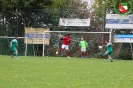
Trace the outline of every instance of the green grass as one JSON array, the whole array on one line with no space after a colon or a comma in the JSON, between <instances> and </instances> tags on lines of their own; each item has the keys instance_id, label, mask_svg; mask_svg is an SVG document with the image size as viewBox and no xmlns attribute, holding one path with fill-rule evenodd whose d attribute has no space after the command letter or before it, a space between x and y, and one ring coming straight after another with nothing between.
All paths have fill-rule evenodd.
<instances>
[{"instance_id":1,"label":"green grass","mask_svg":"<svg viewBox=\"0 0 133 88\"><path fill-rule=\"evenodd\" d=\"M18 60L9 56L0 56L0 88L133 88L133 61L115 60L112 64L109 60L105 59L96 59L89 58L85 59L77 58L73 58L69 59L64 57L63 58L59 57L25 57L20 56Z\"/></svg>"}]
</instances>

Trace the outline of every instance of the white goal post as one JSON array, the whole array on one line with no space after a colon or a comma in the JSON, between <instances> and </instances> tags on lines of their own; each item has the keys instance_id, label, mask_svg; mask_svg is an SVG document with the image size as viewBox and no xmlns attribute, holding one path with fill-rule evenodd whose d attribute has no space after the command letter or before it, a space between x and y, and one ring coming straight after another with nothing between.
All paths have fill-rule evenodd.
<instances>
[{"instance_id":1,"label":"white goal post","mask_svg":"<svg viewBox=\"0 0 133 88\"><path fill-rule=\"evenodd\" d=\"M92 32L78 31L44 31L43 44L43 50L42 55L44 58L45 52L44 54L45 46L45 34L48 33L75 33L86 34L90 34L88 33L93 34L99 34L97 33L105 34L109 34L109 42L111 42L111 36L112 38L111 33L112 32Z\"/></svg>"}]
</instances>

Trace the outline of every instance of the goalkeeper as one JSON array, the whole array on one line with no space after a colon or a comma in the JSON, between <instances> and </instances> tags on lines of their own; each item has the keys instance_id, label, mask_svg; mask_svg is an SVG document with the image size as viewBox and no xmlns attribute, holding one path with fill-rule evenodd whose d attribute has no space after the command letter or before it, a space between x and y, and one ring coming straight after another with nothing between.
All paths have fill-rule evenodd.
<instances>
[{"instance_id":1,"label":"goalkeeper","mask_svg":"<svg viewBox=\"0 0 133 88\"><path fill-rule=\"evenodd\" d=\"M18 40L17 42L18 38L19 37L15 37L15 39L14 39L10 42L10 46L12 51L12 56L11 54L12 58L13 58L16 53L16 59L20 59L18 57L18 49L17 51L18 44Z\"/></svg>"},{"instance_id":2,"label":"goalkeeper","mask_svg":"<svg viewBox=\"0 0 133 88\"><path fill-rule=\"evenodd\" d=\"M113 52L112 45L112 44L107 41L105 41L106 45L105 46L107 47L107 51L102 55L102 57L107 55L108 53L108 58L112 63L113 61L113 60L111 56Z\"/></svg>"},{"instance_id":3,"label":"goalkeeper","mask_svg":"<svg viewBox=\"0 0 133 88\"><path fill-rule=\"evenodd\" d=\"M81 52L82 58L86 58L86 48L88 47L88 43L83 39L85 38L81 38L81 40L79 44L79 47L81 47Z\"/></svg>"}]
</instances>

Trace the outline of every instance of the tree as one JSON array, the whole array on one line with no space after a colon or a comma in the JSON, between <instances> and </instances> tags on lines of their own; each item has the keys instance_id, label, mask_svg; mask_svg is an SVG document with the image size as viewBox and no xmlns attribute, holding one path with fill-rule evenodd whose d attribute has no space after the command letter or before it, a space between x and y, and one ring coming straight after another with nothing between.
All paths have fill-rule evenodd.
<instances>
[{"instance_id":1,"label":"tree","mask_svg":"<svg viewBox=\"0 0 133 88\"><path fill-rule=\"evenodd\" d=\"M34 9L41 9L48 8L52 5L53 1L51 0L28 0L30 1L24 0L1 0L0 3L1 4L0 7L1 25L1 29L0 31L1 35L15 36L16 35L23 36L22 33L24 32L23 28L24 30L24 26L26 26L29 23L25 23L30 21L28 20L31 20L31 15L35 13L39 13L38 12L34 12L33 8ZM24 21L27 20L29 21ZM25 25L23 24L27 24Z\"/></svg>"},{"instance_id":2,"label":"tree","mask_svg":"<svg viewBox=\"0 0 133 88\"><path fill-rule=\"evenodd\" d=\"M53 5L52 3L52 8L57 8L57 9L61 8L65 8L65 3L68 1L66 0L54 0Z\"/></svg>"},{"instance_id":3,"label":"tree","mask_svg":"<svg viewBox=\"0 0 133 88\"><path fill-rule=\"evenodd\" d=\"M89 9L87 7L87 3L83 2L81 1L83 0L68 0L65 5L66 9L66 11L65 9L63 14L65 18L65 16L68 18L82 18L83 19L84 18L88 18L89 16L88 12L89 14Z\"/></svg>"},{"instance_id":4,"label":"tree","mask_svg":"<svg viewBox=\"0 0 133 88\"><path fill-rule=\"evenodd\" d=\"M105 26L105 24L106 14L115 13L114 8L114 3L117 1L127 2L127 0L95 0L92 5L92 25L94 26L91 26L95 29L98 29L104 31L106 30L103 30ZM133 0L131 0L132 2L133 4Z\"/></svg>"},{"instance_id":5,"label":"tree","mask_svg":"<svg viewBox=\"0 0 133 88\"><path fill-rule=\"evenodd\" d=\"M51 26L51 30L52 29L56 30L58 28L58 24L60 16L62 17L75 18L75 17L82 18L87 18L88 16L88 10L86 9L87 5L87 4L81 2L81 0L0 0L0 35L5 36L5 35L10 36L16 36L16 35L20 36L24 36L24 27L40 27L45 25L43 24Z\"/></svg>"}]
</instances>

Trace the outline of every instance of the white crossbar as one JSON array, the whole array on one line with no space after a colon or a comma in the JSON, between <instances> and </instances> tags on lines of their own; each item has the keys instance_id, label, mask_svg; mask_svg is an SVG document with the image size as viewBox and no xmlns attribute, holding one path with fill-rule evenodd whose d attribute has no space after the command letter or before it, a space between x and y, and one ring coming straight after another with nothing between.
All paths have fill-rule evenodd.
<instances>
[{"instance_id":1,"label":"white crossbar","mask_svg":"<svg viewBox=\"0 0 133 88\"><path fill-rule=\"evenodd\" d=\"M16 37L12 37L0 36L0 38L14 38ZM26 37L17 37L20 38L28 38Z\"/></svg>"},{"instance_id":2,"label":"white crossbar","mask_svg":"<svg viewBox=\"0 0 133 88\"><path fill-rule=\"evenodd\" d=\"M53 33L51 32L58 33L111 33L109 32L91 32L79 31L44 31L44 33Z\"/></svg>"}]
</instances>

